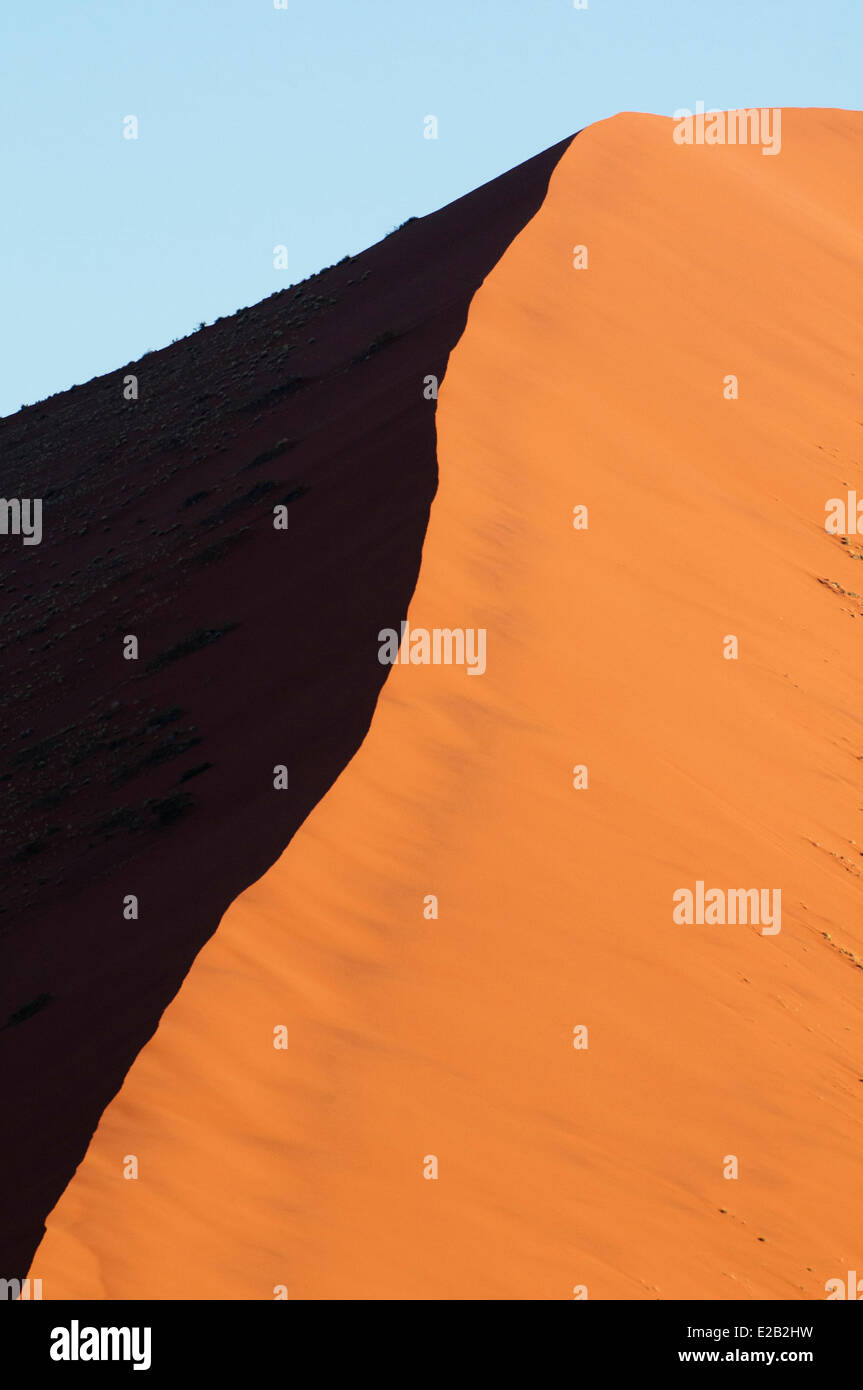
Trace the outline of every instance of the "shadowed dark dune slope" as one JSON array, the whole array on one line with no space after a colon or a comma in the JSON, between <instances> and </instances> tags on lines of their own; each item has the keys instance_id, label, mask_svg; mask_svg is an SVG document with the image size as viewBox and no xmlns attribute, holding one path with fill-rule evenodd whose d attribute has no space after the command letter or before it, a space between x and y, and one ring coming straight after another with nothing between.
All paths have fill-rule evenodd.
<instances>
[{"instance_id":1,"label":"shadowed dark dune slope","mask_svg":"<svg viewBox=\"0 0 863 1390\"><path fill-rule=\"evenodd\" d=\"M424 399L423 378L442 375L478 285L540 205L567 140L435 214L413 221L370 250L118 371L40 403L0 422L3 496L44 499L44 541L27 548L14 536L0 536L3 893L0 908L0 1278L24 1276L49 1212L81 1159L102 1112L229 903L269 867L357 749L366 733L386 671L377 661L377 631L398 624L412 595L437 477L434 402ZM273 529L273 505L288 502L289 531ZM289 767L289 790L273 789L275 764ZM138 661L122 657L126 634L140 641ZM138 377L139 399L124 400L124 377ZM139 899L139 919L124 918L124 897Z\"/></svg>"}]
</instances>

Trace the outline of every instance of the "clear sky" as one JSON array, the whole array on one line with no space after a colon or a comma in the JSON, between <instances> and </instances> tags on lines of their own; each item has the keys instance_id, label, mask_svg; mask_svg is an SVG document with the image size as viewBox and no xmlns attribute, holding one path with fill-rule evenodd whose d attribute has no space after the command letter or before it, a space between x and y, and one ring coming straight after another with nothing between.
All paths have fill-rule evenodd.
<instances>
[{"instance_id":1,"label":"clear sky","mask_svg":"<svg viewBox=\"0 0 863 1390\"><path fill-rule=\"evenodd\" d=\"M0 415L103 373L378 241L406 218L436 209L589 123L625 109L671 114L678 107L807 106L861 107L863 0L595 0L579 11L570 0L286 0L174 0L2 0L0 7L0 136L2 151ZM125 116L138 117L138 140L123 138ZM274 268L274 246L288 247L288 269ZM424 118L438 119L438 140L424 139Z\"/></svg>"}]
</instances>

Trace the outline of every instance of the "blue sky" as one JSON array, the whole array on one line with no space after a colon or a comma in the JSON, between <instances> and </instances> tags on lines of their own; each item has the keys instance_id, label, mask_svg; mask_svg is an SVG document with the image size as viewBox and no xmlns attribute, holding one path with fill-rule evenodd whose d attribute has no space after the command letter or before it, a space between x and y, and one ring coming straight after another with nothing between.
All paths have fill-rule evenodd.
<instances>
[{"instance_id":1,"label":"blue sky","mask_svg":"<svg viewBox=\"0 0 863 1390\"><path fill-rule=\"evenodd\" d=\"M0 415L121 365L379 240L407 217L436 209L569 134L622 109L672 113L677 107L800 106L859 107L863 24L862 0L590 0L586 11L565 0L293 0L285 11L264 0L5 0L0 10L0 151L3 178ZM139 119L138 140L122 138L127 115ZM274 269L273 247L288 247L288 268ZM438 117L438 140L422 137L427 115Z\"/></svg>"}]
</instances>

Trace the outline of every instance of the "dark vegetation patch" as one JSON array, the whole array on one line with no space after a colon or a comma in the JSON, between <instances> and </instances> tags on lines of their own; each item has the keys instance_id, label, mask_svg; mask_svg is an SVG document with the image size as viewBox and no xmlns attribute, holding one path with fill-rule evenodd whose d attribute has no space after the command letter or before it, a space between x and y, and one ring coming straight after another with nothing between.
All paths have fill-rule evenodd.
<instances>
[{"instance_id":1,"label":"dark vegetation patch","mask_svg":"<svg viewBox=\"0 0 863 1390\"><path fill-rule=\"evenodd\" d=\"M201 628L156 657L144 668L147 674L161 670L168 665L205 648L236 628L237 624L233 623L216 628Z\"/></svg>"},{"instance_id":2,"label":"dark vegetation patch","mask_svg":"<svg viewBox=\"0 0 863 1390\"><path fill-rule=\"evenodd\" d=\"M251 461L244 465L240 471L246 471L272 461L281 456L294 446L294 442L283 438L274 446L257 454Z\"/></svg>"},{"instance_id":3,"label":"dark vegetation patch","mask_svg":"<svg viewBox=\"0 0 863 1390\"><path fill-rule=\"evenodd\" d=\"M242 413L249 413L271 404L303 388L307 383L307 379L301 376L292 376L285 381L238 407L238 411Z\"/></svg>"},{"instance_id":4,"label":"dark vegetation patch","mask_svg":"<svg viewBox=\"0 0 863 1390\"><path fill-rule=\"evenodd\" d=\"M353 364L357 364L367 360L390 343L395 340L396 335L393 330L385 330L377 335L365 350L355 355L352 359Z\"/></svg>"},{"instance_id":5,"label":"dark vegetation patch","mask_svg":"<svg viewBox=\"0 0 863 1390\"><path fill-rule=\"evenodd\" d=\"M190 565L203 567L217 562L225 557L228 553L239 541L244 533L245 529L234 533L206 547L189 561Z\"/></svg>"},{"instance_id":6,"label":"dark vegetation patch","mask_svg":"<svg viewBox=\"0 0 863 1390\"><path fill-rule=\"evenodd\" d=\"M135 762L120 769L111 783L116 789L148 769L159 766L184 754L202 741L201 736L189 736L174 732L166 740L150 750L142 757Z\"/></svg>"},{"instance_id":7,"label":"dark vegetation patch","mask_svg":"<svg viewBox=\"0 0 863 1390\"><path fill-rule=\"evenodd\" d=\"M156 818L158 824L163 827L172 824L187 814L194 807L194 799L189 793L174 793L166 798L150 803L149 809Z\"/></svg>"},{"instance_id":8,"label":"dark vegetation patch","mask_svg":"<svg viewBox=\"0 0 863 1390\"><path fill-rule=\"evenodd\" d=\"M16 1026L24 1022L43 1009L54 997L49 993L39 993L35 998L12 1013L4 1027Z\"/></svg>"},{"instance_id":9,"label":"dark vegetation patch","mask_svg":"<svg viewBox=\"0 0 863 1390\"><path fill-rule=\"evenodd\" d=\"M294 488L280 500L280 505L288 505L298 500L305 495L310 490L308 486L303 484L299 484Z\"/></svg>"},{"instance_id":10,"label":"dark vegetation patch","mask_svg":"<svg viewBox=\"0 0 863 1390\"><path fill-rule=\"evenodd\" d=\"M223 523L238 512L258 502L278 485L272 480L266 480L258 483L246 493L238 497L234 498L217 511L201 519L198 525L209 529Z\"/></svg>"},{"instance_id":11,"label":"dark vegetation patch","mask_svg":"<svg viewBox=\"0 0 863 1390\"><path fill-rule=\"evenodd\" d=\"M212 762L205 762L185 771L179 779L179 785L205 772L213 767Z\"/></svg>"}]
</instances>

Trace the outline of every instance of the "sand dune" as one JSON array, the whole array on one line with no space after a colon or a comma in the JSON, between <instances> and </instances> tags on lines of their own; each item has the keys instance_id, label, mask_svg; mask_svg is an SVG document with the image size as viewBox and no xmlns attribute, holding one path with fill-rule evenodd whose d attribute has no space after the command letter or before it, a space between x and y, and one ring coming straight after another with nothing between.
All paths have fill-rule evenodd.
<instances>
[{"instance_id":1,"label":"sand dune","mask_svg":"<svg viewBox=\"0 0 863 1390\"><path fill-rule=\"evenodd\" d=\"M824 1281L859 1266L863 959L859 687L863 564L823 527L826 500L862 485L859 349L863 115L832 111L785 111L781 157L764 158L758 148L675 146L668 119L625 114L584 131L559 162L542 207L477 291L440 395L437 419L440 478L409 616L412 627L486 628L489 664L480 678L457 666L394 666L363 745L274 866L231 905L101 1122L85 1159L53 1213L31 1269L49 1298L265 1298L283 1284L294 1299L569 1299L580 1285L594 1298L824 1298ZM672 894L696 885L782 889L781 931L673 923ZM139 1180L123 1180L124 1156L138 1156ZM573 269L574 245L588 246L589 269ZM588 506L589 529L573 529L574 506ZM588 766L588 789L573 789L574 765ZM727 375L739 377L739 400L722 398ZM288 1051L273 1048L276 1026L289 1028ZM572 1046L575 1026L589 1028L587 1050ZM738 660L722 657L727 636L739 638ZM722 1178L729 1154L739 1159L739 1178Z\"/></svg>"},{"instance_id":2,"label":"sand dune","mask_svg":"<svg viewBox=\"0 0 863 1390\"><path fill-rule=\"evenodd\" d=\"M400 620L414 590L437 473L435 403L422 389L428 374L442 378L477 286L540 204L566 140L426 218L414 219L367 251L119 370L0 421L5 489L22 498L44 498L44 537L38 549L10 540L0 547L4 687L0 695L0 856L4 882L0 933L0 1272L23 1276L44 1233L44 1221L84 1154L101 1115L230 902L270 867L363 741L386 673L376 658L380 623ZM275 764L290 767L290 796L273 790ZM289 507L289 530L274 530L274 502ZM139 640L138 661L124 660L124 633ZM137 919L123 915L128 894L138 899ZM138 399L123 394L134 379Z\"/></svg>"}]
</instances>

